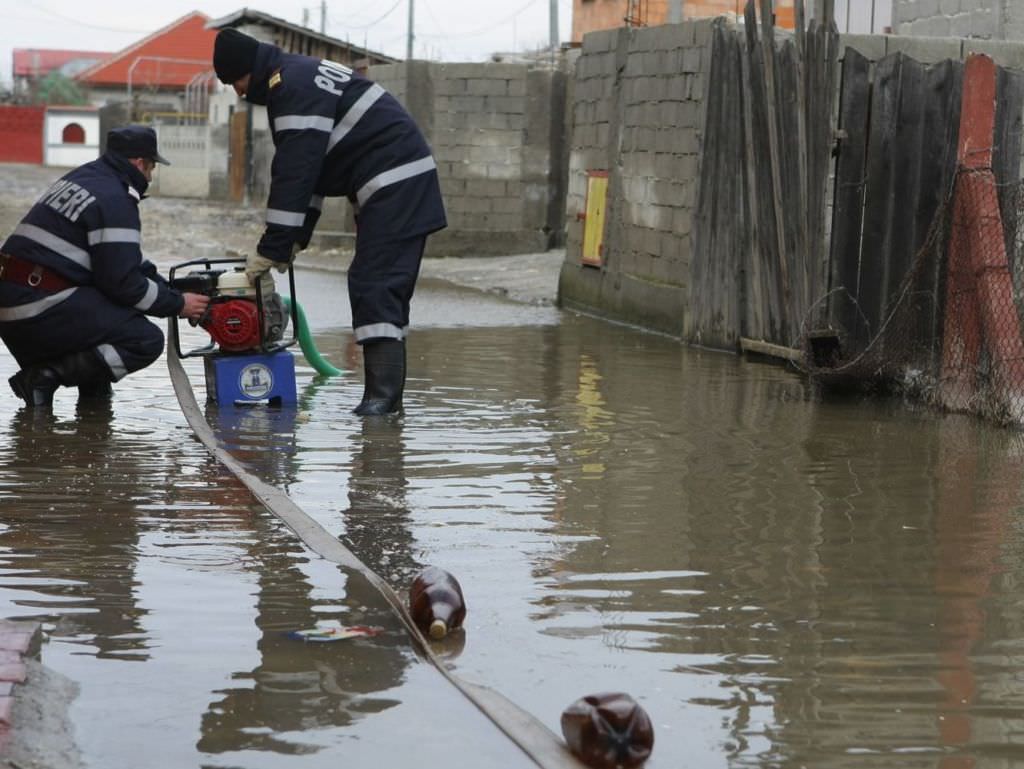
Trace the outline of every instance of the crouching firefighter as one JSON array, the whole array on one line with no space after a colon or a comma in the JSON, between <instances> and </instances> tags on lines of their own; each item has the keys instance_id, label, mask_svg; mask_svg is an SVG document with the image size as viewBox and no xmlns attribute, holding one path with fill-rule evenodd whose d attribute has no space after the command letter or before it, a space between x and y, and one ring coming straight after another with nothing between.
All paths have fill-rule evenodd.
<instances>
[{"instance_id":1,"label":"crouching firefighter","mask_svg":"<svg viewBox=\"0 0 1024 769\"><path fill-rule=\"evenodd\" d=\"M355 339L364 352L365 392L354 413L364 416L387 414L401 410L406 371L405 340L409 323L409 308L428 235L447 226L435 162L424 137L409 114L383 88L342 64L288 53L229 28L217 33L212 63L219 79L252 104L266 105L275 148L264 232L245 269L254 283L273 267L284 271L296 252L307 247L321 212L323 198L345 196L354 206L357 227L355 254L347 276Z\"/></svg>"},{"instance_id":2,"label":"crouching firefighter","mask_svg":"<svg viewBox=\"0 0 1024 769\"><path fill-rule=\"evenodd\" d=\"M171 287L142 256L138 205L143 198L156 163L168 163L157 151L156 133L149 127L129 126L108 132L106 154L69 172L44 192L0 248L0 337L22 369L8 380L13 391L31 407L49 407L59 386L78 387L80 397L110 397L111 383L156 361L163 349L163 331L145 316L199 319L210 300L202 294L182 293Z\"/></svg>"}]
</instances>

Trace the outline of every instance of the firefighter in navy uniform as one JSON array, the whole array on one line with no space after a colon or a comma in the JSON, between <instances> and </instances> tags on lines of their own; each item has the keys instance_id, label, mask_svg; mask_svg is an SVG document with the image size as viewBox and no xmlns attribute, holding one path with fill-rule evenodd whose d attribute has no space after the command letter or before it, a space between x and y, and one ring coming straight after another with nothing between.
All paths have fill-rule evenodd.
<instances>
[{"instance_id":1,"label":"firefighter in navy uniform","mask_svg":"<svg viewBox=\"0 0 1024 769\"><path fill-rule=\"evenodd\" d=\"M142 256L138 206L148 186L156 162L168 162L158 154L155 131L145 126L128 126L108 132L106 154L69 172L43 193L0 248L0 336L22 369L9 379L12 390L31 407L49 407L59 386L78 386L80 397L110 397L111 383L154 362L163 351L163 331L144 316L200 318L209 300L204 295L178 292Z\"/></svg>"},{"instance_id":2,"label":"firefighter in navy uniform","mask_svg":"<svg viewBox=\"0 0 1024 769\"><path fill-rule=\"evenodd\" d=\"M346 196L353 205L357 226L355 255L347 275L355 338L364 351L365 394L354 413L365 416L400 411L406 371L405 340L409 323L409 307L428 234L447 226L435 162L420 130L399 103L381 87L342 64L288 53L229 28L217 33L213 62L218 78L251 103L266 106L275 146L265 230L245 269L255 282L274 267L284 272L296 253L308 245L325 196Z\"/></svg>"}]
</instances>

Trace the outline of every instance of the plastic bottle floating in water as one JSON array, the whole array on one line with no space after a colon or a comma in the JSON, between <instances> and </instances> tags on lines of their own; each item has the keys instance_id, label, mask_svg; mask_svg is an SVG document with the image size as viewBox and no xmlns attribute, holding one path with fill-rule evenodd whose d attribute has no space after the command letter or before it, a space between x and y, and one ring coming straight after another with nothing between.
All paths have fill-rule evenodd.
<instances>
[{"instance_id":1,"label":"plastic bottle floating in water","mask_svg":"<svg viewBox=\"0 0 1024 769\"><path fill-rule=\"evenodd\" d=\"M383 632L383 628L359 625L353 626L344 626L333 620L327 620L317 624L314 628L292 631L286 634L289 638L311 642L330 642L362 637L373 637Z\"/></svg>"},{"instance_id":2,"label":"plastic bottle floating in water","mask_svg":"<svg viewBox=\"0 0 1024 769\"><path fill-rule=\"evenodd\" d=\"M633 698L623 693L603 693L583 697L564 710L561 717L562 732L570 751L588 765L597 769L613 769L638 767L650 756L654 743L653 727L647 714Z\"/></svg>"},{"instance_id":3,"label":"plastic bottle floating in water","mask_svg":"<svg viewBox=\"0 0 1024 769\"><path fill-rule=\"evenodd\" d=\"M414 579L410 590L409 603L410 614L417 626L435 640L443 639L451 630L461 627L466 613L466 607L461 587L455 577L445 570L431 566L423 569Z\"/></svg>"}]
</instances>

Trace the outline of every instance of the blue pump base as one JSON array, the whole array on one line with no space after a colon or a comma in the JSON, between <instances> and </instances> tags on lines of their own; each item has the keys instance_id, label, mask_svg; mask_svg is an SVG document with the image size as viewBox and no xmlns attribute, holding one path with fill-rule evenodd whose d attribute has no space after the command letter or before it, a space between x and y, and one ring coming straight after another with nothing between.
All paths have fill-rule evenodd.
<instances>
[{"instance_id":1,"label":"blue pump base","mask_svg":"<svg viewBox=\"0 0 1024 769\"><path fill-rule=\"evenodd\" d=\"M204 357L207 397L207 401L223 405L267 403L271 405L295 405L297 401L294 361L294 356L285 349L270 354L252 353L211 355Z\"/></svg>"}]
</instances>

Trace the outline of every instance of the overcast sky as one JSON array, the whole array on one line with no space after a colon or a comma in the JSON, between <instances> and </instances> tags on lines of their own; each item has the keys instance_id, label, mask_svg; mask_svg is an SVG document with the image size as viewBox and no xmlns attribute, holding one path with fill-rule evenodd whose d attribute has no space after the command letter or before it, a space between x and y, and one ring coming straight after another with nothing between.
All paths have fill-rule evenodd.
<instances>
[{"instance_id":1,"label":"overcast sky","mask_svg":"<svg viewBox=\"0 0 1024 769\"><path fill-rule=\"evenodd\" d=\"M0 83L10 83L13 48L47 48L118 51L196 9L215 19L247 6L301 25L306 11L310 27L320 29L321 0L84 0L78 3L67 0L0 0ZM549 39L549 0L415 0L415 57L449 61L480 61L497 51L519 51L545 46ZM409 0L326 0L326 34L397 57L405 57ZM836 17L841 31L845 31L847 2L851 2L851 30L867 32L872 0L836 0ZM567 40L571 33L572 0L558 0L560 40ZM876 30L888 23L891 0L876 0Z\"/></svg>"}]
</instances>

